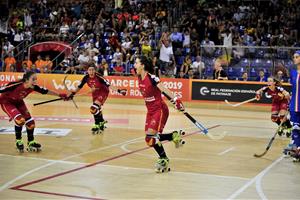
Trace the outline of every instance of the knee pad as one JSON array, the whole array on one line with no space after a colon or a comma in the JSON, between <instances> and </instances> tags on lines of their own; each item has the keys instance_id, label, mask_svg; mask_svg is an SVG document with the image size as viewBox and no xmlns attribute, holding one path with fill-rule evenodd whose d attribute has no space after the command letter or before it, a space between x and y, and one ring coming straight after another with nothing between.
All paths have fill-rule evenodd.
<instances>
[{"instance_id":1,"label":"knee pad","mask_svg":"<svg viewBox=\"0 0 300 200\"><path fill-rule=\"evenodd\" d=\"M96 115L98 115L101 111L101 106L98 105L94 103L90 108L90 110L91 114Z\"/></svg>"},{"instance_id":2,"label":"knee pad","mask_svg":"<svg viewBox=\"0 0 300 200\"><path fill-rule=\"evenodd\" d=\"M155 144L159 143L159 135L157 134L155 135L151 134L146 134L145 140L147 144L149 147L153 147Z\"/></svg>"},{"instance_id":3,"label":"knee pad","mask_svg":"<svg viewBox=\"0 0 300 200\"><path fill-rule=\"evenodd\" d=\"M272 114L271 116L271 120L276 123L277 122L279 118L278 114Z\"/></svg>"},{"instance_id":4,"label":"knee pad","mask_svg":"<svg viewBox=\"0 0 300 200\"><path fill-rule=\"evenodd\" d=\"M33 130L35 127L35 120L34 122L33 118L30 118L26 121L25 125L26 123L26 128L29 130Z\"/></svg>"},{"instance_id":5,"label":"knee pad","mask_svg":"<svg viewBox=\"0 0 300 200\"><path fill-rule=\"evenodd\" d=\"M279 115L280 122L281 121L284 119L285 115Z\"/></svg>"},{"instance_id":6,"label":"knee pad","mask_svg":"<svg viewBox=\"0 0 300 200\"><path fill-rule=\"evenodd\" d=\"M24 125L26 121L24 117L20 114L19 114L15 116L14 119L16 125L19 126L23 126Z\"/></svg>"}]
</instances>

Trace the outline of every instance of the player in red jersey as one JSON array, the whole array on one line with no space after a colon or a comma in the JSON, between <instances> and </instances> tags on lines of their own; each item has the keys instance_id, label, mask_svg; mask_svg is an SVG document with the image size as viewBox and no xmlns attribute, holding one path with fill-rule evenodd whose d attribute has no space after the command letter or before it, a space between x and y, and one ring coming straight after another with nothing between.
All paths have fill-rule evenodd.
<instances>
[{"instance_id":1,"label":"player in red jersey","mask_svg":"<svg viewBox=\"0 0 300 200\"><path fill-rule=\"evenodd\" d=\"M181 131L175 131L171 133L162 134L163 130L168 118L169 114L168 107L162 98L162 93L164 93L172 98L172 102L179 111L184 111L184 107L180 99L174 96L171 91L164 87L157 76L153 75L154 71L154 66L153 68L152 63L146 56L141 56L135 60L134 66L136 70L138 77L139 85L139 89L141 93L144 98L147 109L146 121L145 126L145 131L146 135L145 140L148 146L153 147L158 154L159 158L155 166L157 172L163 172L164 170L168 170L169 159L168 158L161 142L165 140L173 141L178 148L182 141L181 136Z\"/></svg>"},{"instance_id":2,"label":"player in red jersey","mask_svg":"<svg viewBox=\"0 0 300 200\"><path fill-rule=\"evenodd\" d=\"M109 82L98 73L96 72L95 67L96 66L90 66L88 69L88 74L84 76L80 84L76 90L71 93L74 95L86 84L91 88L92 92L93 104L90 108L90 112L94 117L95 123L92 128L93 135L94 133L98 133L103 131L107 122L107 121L104 120L102 110L103 105L105 102L109 94L109 88L116 91L122 95L126 95L127 91L124 89L119 89L109 84Z\"/></svg>"},{"instance_id":3,"label":"player in red jersey","mask_svg":"<svg viewBox=\"0 0 300 200\"><path fill-rule=\"evenodd\" d=\"M10 120L14 120L15 124L16 145L19 151L22 152L24 151L24 145L22 139L22 128L24 124L26 127L28 142L28 150L30 151L35 150L39 150L42 146L34 140L34 135L35 121L31 116L23 100L25 98L33 91L43 94L57 95L65 100L71 99L64 93L59 94L40 87L37 84L37 77L35 72L30 71L25 73L20 81L7 83L7 85L0 89L0 102L2 110L9 116Z\"/></svg>"},{"instance_id":4,"label":"player in red jersey","mask_svg":"<svg viewBox=\"0 0 300 200\"><path fill-rule=\"evenodd\" d=\"M291 134L291 130L292 126L289 119L286 119L285 116L287 115L290 96L288 92L282 87L281 86L281 82L273 77L269 77L268 80L268 86L266 86L262 88L256 92L256 96L257 100L260 100L262 93L266 93L271 96L272 100L271 116L271 120L277 124L280 125L283 120L282 128L280 128L278 134L281 136L284 132L285 129L286 131L286 135L288 138Z\"/></svg>"}]
</instances>

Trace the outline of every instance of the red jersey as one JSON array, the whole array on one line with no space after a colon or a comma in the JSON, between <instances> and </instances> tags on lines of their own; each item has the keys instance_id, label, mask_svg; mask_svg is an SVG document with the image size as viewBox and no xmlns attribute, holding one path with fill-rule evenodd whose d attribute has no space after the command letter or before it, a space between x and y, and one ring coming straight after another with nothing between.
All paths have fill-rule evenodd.
<instances>
[{"instance_id":1,"label":"red jersey","mask_svg":"<svg viewBox=\"0 0 300 200\"><path fill-rule=\"evenodd\" d=\"M80 84L78 87L78 88L82 88L87 82L87 85L91 88L97 88L96 90L92 92L92 94L93 98L97 98L99 96L107 96L109 93L109 86L110 86L109 82L97 73L96 73L94 77L92 79L89 75L85 75Z\"/></svg>"},{"instance_id":2,"label":"red jersey","mask_svg":"<svg viewBox=\"0 0 300 200\"><path fill-rule=\"evenodd\" d=\"M33 88L25 88L24 86L24 82L18 81L20 82L11 82L7 84L7 85L0 89L0 105L1 103L10 102L17 102L21 101L28 96L31 92L35 91L40 93L43 94L47 94L48 92L48 90L40 87L36 85L35 84Z\"/></svg>"},{"instance_id":3,"label":"red jersey","mask_svg":"<svg viewBox=\"0 0 300 200\"><path fill-rule=\"evenodd\" d=\"M161 92L157 86L158 83L160 83L160 79L157 76L147 73L143 80L142 81L141 77L138 78L139 84L139 89L141 93L144 98L146 105L147 108L149 112L153 112L161 108L163 103L164 104L165 104L162 98L161 93Z\"/></svg>"},{"instance_id":4,"label":"red jersey","mask_svg":"<svg viewBox=\"0 0 300 200\"><path fill-rule=\"evenodd\" d=\"M284 102L288 103L288 100L284 98L284 95L283 94L284 88L277 86L276 86L274 91L273 92L270 88L266 86L266 87L263 88L263 92L265 92L269 95L270 95L272 99L272 103L280 103Z\"/></svg>"}]
</instances>

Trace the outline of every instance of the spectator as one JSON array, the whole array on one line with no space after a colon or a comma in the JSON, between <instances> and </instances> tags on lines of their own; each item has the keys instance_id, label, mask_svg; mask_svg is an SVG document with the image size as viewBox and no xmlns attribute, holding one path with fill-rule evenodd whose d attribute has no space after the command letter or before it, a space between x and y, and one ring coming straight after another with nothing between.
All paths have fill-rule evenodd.
<instances>
[{"instance_id":1,"label":"spectator","mask_svg":"<svg viewBox=\"0 0 300 200\"><path fill-rule=\"evenodd\" d=\"M141 47L141 51L143 56L144 55L148 57L149 57L152 51L152 49L150 45L150 43L148 37L145 37L143 36L140 41Z\"/></svg>"},{"instance_id":2,"label":"spectator","mask_svg":"<svg viewBox=\"0 0 300 200\"><path fill-rule=\"evenodd\" d=\"M53 65L53 63L50 59L50 56L48 55L46 55L44 63L43 73L51 73Z\"/></svg>"},{"instance_id":3,"label":"spectator","mask_svg":"<svg viewBox=\"0 0 300 200\"><path fill-rule=\"evenodd\" d=\"M91 62L92 62L92 60L89 55L89 52L85 50L79 55L78 60L79 65L75 68L78 68L80 70L86 70Z\"/></svg>"},{"instance_id":4,"label":"spectator","mask_svg":"<svg viewBox=\"0 0 300 200\"><path fill-rule=\"evenodd\" d=\"M192 62L190 56L186 56L184 60L184 62L180 69L180 75L181 79L183 77L188 77L188 73L189 69L191 69Z\"/></svg>"},{"instance_id":5,"label":"spectator","mask_svg":"<svg viewBox=\"0 0 300 200\"><path fill-rule=\"evenodd\" d=\"M40 73L44 73L45 62L39 54L37 57L37 59L34 64L35 64L36 68L38 69Z\"/></svg>"},{"instance_id":6,"label":"spectator","mask_svg":"<svg viewBox=\"0 0 300 200\"><path fill-rule=\"evenodd\" d=\"M124 66L122 65L122 61L119 59L118 61L117 59L116 66L114 66L113 71L114 75L120 76L123 75L124 70Z\"/></svg>"},{"instance_id":7,"label":"spectator","mask_svg":"<svg viewBox=\"0 0 300 200\"><path fill-rule=\"evenodd\" d=\"M243 72L242 77L238 79L241 81L249 81L248 74L247 72Z\"/></svg>"},{"instance_id":8,"label":"spectator","mask_svg":"<svg viewBox=\"0 0 300 200\"><path fill-rule=\"evenodd\" d=\"M201 61L201 56L197 56L195 61L192 64L191 68L193 72L193 76L196 78L202 79L204 78L204 74L205 68L204 62Z\"/></svg>"},{"instance_id":9,"label":"spectator","mask_svg":"<svg viewBox=\"0 0 300 200\"><path fill-rule=\"evenodd\" d=\"M109 66L105 59L103 58L100 65L99 66L97 71L104 76L108 76L110 74L109 71Z\"/></svg>"},{"instance_id":10,"label":"spectator","mask_svg":"<svg viewBox=\"0 0 300 200\"><path fill-rule=\"evenodd\" d=\"M202 41L201 44L202 45L206 46L202 49L204 49L204 55L206 56L210 56L208 57L212 56L215 50L216 49L212 46L215 46L215 43L213 41L209 40L208 35L207 37L206 35L205 40Z\"/></svg>"},{"instance_id":11,"label":"spectator","mask_svg":"<svg viewBox=\"0 0 300 200\"><path fill-rule=\"evenodd\" d=\"M31 71L35 72L36 73L40 73L40 71L34 63L31 67Z\"/></svg>"},{"instance_id":12,"label":"spectator","mask_svg":"<svg viewBox=\"0 0 300 200\"><path fill-rule=\"evenodd\" d=\"M284 73L282 72L284 71L278 70L276 73L275 78L280 81L283 82L287 82L287 79Z\"/></svg>"},{"instance_id":13,"label":"spectator","mask_svg":"<svg viewBox=\"0 0 300 200\"><path fill-rule=\"evenodd\" d=\"M64 72L66 74L77 74L77 70L76 70L75 66L68 66Z\"/></svg>"},{"instance_id":14,"label":"spectator","mask_svg":"<svg viewBox=\"0 0 300 200\"><path fill-rule=\"evenodd\" d=\"M27 68L30 70L33 63L32 62L28 57L29 56L25 56L25 58L22 62L22 67L24 63L25 65L26 63Z\"/></svg>"},{"instance_id":15,"label":"spectator","mask_svg":"<svg viewBox=\"0 0 300 200\"><path fill-rule=\"evenodd\" d=\"M163 34L161 39L160 42L160 57L159 55L160 68L162 72L162 76L163 75L167 77L174 77L175 72L174 74L176 63L175 65L175 60L172 47L169 40L161 40L163 39L165 35Z\"/></svg>"},{"instance_id":16,"label":"spectator","mask_svg":"<svg viewBox=\"0 0 300 200\"><path fill-rule=\"evenodd\" d=\"M226 72L224 71L222 66L220 60L216 60L214 64L213 76L213 80L228 80L228 78Z\"/></svg>"},{"instance_id":17,"label":"spectator","mask_svg":"<svg viewBox=\"0 0 300 200\"><path fill-rule=\"evenodd\" d=\"M16 63L16 61L12 54L13 53L8 53L8 55L5 59L4 62L5 66L4 70L5 68L5 72L11 72L15 71Z\"/></svg>"},{"instance_id":18,"label":"spectator","mask_svg":"<svg viewBox=\"0 0 300 200\"><path fill-rule=\"evenodd\" d=\"M267 76L266 78L265 73L262 69L261 71L260 69L258 77L257 76L256 81L261 82L267 82Z\"/></svg>"}]
</instances>

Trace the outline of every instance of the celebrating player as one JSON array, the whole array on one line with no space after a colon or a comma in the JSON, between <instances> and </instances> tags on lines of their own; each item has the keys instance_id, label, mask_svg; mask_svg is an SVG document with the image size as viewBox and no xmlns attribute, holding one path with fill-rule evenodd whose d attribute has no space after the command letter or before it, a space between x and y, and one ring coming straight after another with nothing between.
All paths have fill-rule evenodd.
<instances>
[{"instance_id":1,"label":"celebrating player","mask_svg":"<svg viewBox=\"0 0 300 200\"><path fill-rule=\"evenodd\" d=\"M26 97L32 92L35 91L39 93L44 94L56 95L66 100L71 99L64 93L59 94L40 87L37 84L37 77L35 72L30 71L25 73L20 81L7 83L7 85L0 89L0 102L2 110L9 116L10 120L14 120L15 124L16 147L20 152L24 152L24 145L22 139L22 128L24 124L26 127L28 142L28 151L38 150L37 151L41 148L41 144L37 143L34 139L34 135L35 121L31 116L23 100Z\"/></svg>"},{"instance_id":2,"label":"celebrating player","mask_svg":"<svg viewBox=\"0 0 300 200\"><path fill-rule=\"evenodd\" d=\"M175 131L171 133L162 134L163 130L168 118L169 114L168 107L162 98L161 94L164 93L172 98L172 103L175 104L176 108L181 111L184 111L184 107L180 99L174 96L171 91L164 87L159 78L154 75L154 68L151 61L145 56L141 56L135 60L134 66L136 70L138 77L139 85L139 89L145 101L147 109L146 121L145 126L145 131L146 135L145 140L148 146L153 147L158 154L159 158L155 166L157 172L163 172L168 169L169 160L161 142L165 140L173 141L178 148L182 143L181 134L185 133L181 131Z\"/></svg>"},{"instance_id":3,"label":"celebrating player","mask_svg":"<svg viewBox=\"0 0 300 200\"><path fill-rule=\"evenodd\" d=\"M300 102L300 54L300 50L298 50L294 53L293 60L295 65L297 65L297 69L296 70L292 70L290 74L290 82L292 85L292 94L290 104L290 112L292 124L293 125L292 130L292 144L287 147L284 151L285 152L290 152L291 155L294 159L294 161L300 161Z\"/></svg>"},{"instance_id":4,"label":"celebrating player","mask_svg":"<svg viewBox=\"0 0 300 200\"><path fill-rule=\"evenodd\" d=\"M88 74L84 76L80 84L76 90L72 92L72 95L75 95L87 82L87 85L91 88L92 92L93 104L90 108L90 112L94 117L95 123L92 128L92 132L93 134L98 133L104 130L107 121L104 120L102 110L103 105L105 102L109 94L109 88L116 91L122 95L126 95L127 92L126 89L119 89L109 84L109 82L105 79L98 73L96 72L95 67L96 66L90 66L88 69Z\"/></svg>"},{"instance_id":5,"label":"celebrating player","mask_svg":"<svg viewBox=\"0 0 300 200\"><path fill-rule=\"evenodd\" d=\"M284 129L286 131L286 135L288 138L291 134L292 126L289 119L286 118L288 107L290 96L288 92L282 87L281 86L281 82L273 77L269 77L268 80L268 86L266 86L262 88L256 92L256 100L260 100L262 93L266 93L271 96L272 100L271 116L271 120L277 124L278 125L283 125L278 129L278 133L280 136L284 133Z\"/></svg>"}]
</instances>

